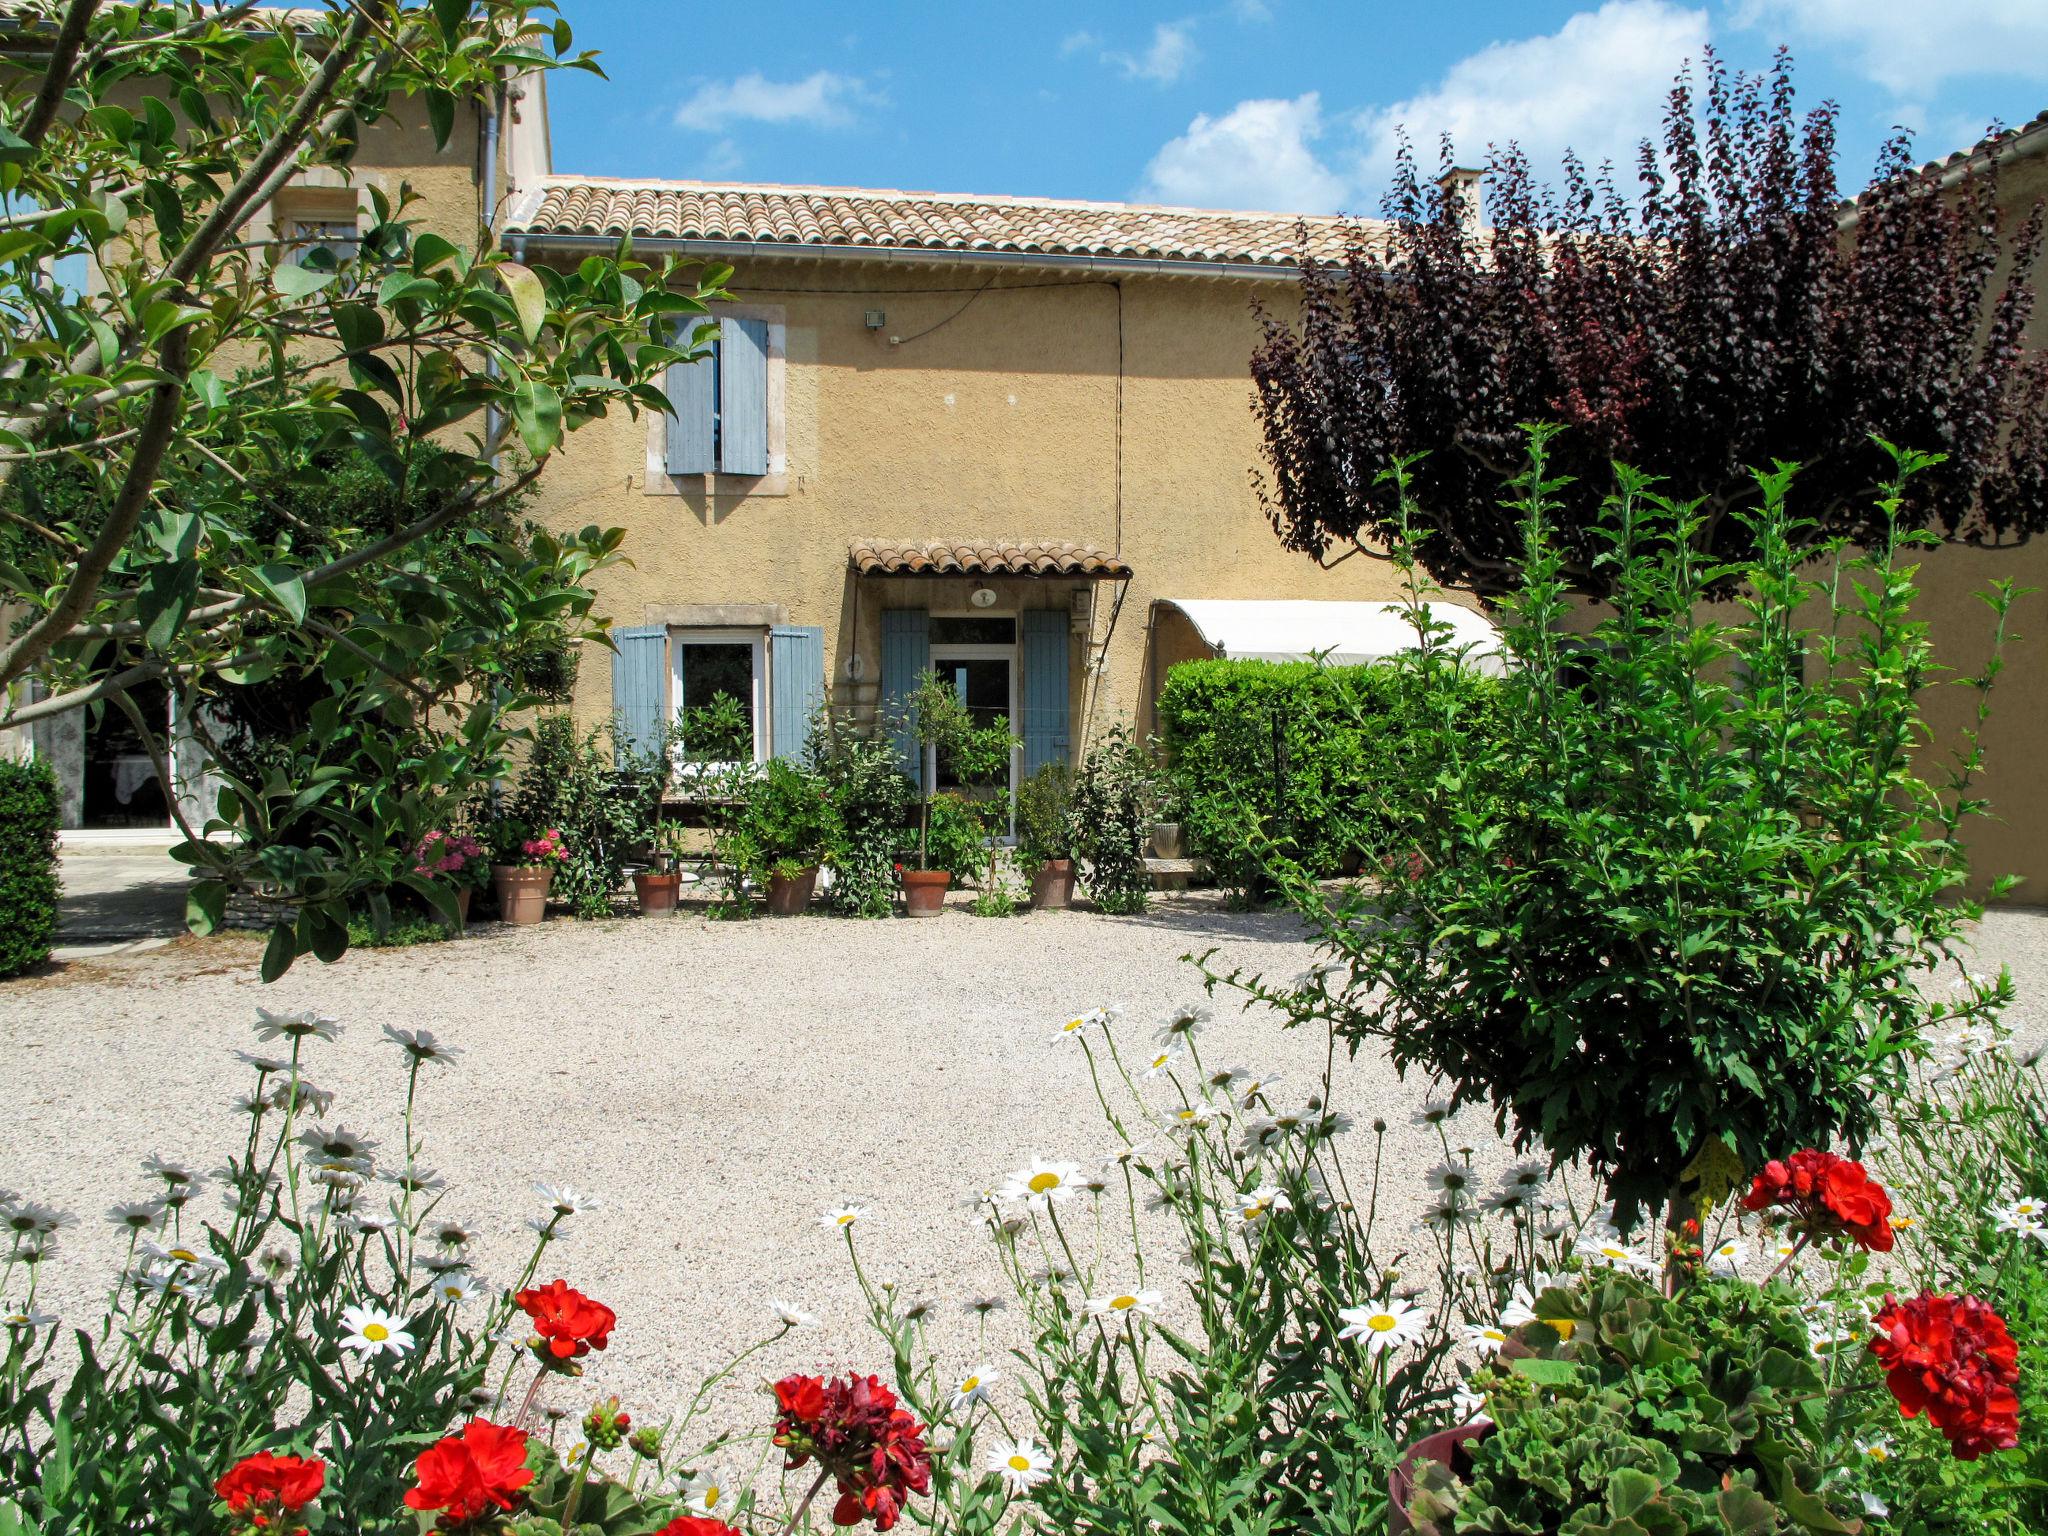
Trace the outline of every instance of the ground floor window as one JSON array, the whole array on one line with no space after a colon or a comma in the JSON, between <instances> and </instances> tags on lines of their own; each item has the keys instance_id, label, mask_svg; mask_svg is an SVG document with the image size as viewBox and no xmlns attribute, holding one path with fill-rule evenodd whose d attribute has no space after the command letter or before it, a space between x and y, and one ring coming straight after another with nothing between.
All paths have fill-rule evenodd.
<instances>
[{"instance_id":1,"label":"ground floor window","mask_svg":"<svg viewBox=\"0 0 2048 1536\"><path fill-rule=\"evenodd\" d=\"M930 670L948 682L979 728L1007 723L1013 734L1019 727L1019 675L1014 618L973 617L959 618L936 615L931 620ZM980 797L1013 801L1017 759L1013 752L1008 774L998 783L974 791ZM927 773L940 789L958 792L963 787L928 748ZM1007 807L1002 817L1004 836L1011 832L1012 811Z\"/></svg>"},{"instance_id":2,"label":"ground floor window","mask_svg":"<svg viewBox=\"0 0 2048 1536\"><path fill-rule=\"evenodd\" d=\"M671 632L672 682L672 715L680 723L682 753L693 761L723 765L761 761L765 756L765 635L758 631L678 629Z\"/></svg>"}]
</instances>

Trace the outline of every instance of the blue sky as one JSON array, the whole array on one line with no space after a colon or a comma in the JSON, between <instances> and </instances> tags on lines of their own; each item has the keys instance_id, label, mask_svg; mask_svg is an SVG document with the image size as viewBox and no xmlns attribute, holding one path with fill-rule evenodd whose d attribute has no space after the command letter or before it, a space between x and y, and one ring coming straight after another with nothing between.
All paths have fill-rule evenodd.
<instances>
[{"instance_id":1,"label":"blue sky","mask_svg":"<svg viewBox=\"0 0 2048 1536\"><path fill-rule=\"evenodd\" d=\"M1577 5L1528 0L1212 0L1208 5L767 0L713 7L677 0L563 0L581 45L600 49L610 80L558 75L550 82L556 169L597 174L877 186L1311 211L1376 212L1397 127L1430 146L1448 129L1469 161L1492 139L1517 138L1545 165L1568 143L1590 157L1632 161L1634 141L1655 125L1672 74L1710 41L1740 68L1760 67L1780 41L1794 49L1802 103L1841 102L1844 189L1859 188L1890 125L1910 124L1927 159L1973 141L1993 118L2014 125L2048 106L2048 0L1619 0Z\"/></svg>"}]
</instances>

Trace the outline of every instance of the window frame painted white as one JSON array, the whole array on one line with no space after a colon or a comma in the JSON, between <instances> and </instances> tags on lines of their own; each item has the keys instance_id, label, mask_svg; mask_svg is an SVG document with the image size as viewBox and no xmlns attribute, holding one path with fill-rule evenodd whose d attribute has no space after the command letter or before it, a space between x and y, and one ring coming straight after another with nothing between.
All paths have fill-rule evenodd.
<instances>
[{"instance_id":1,"label":"window frame painted white","mask_svg":"<svg viewBox=\"0 0 2048 1536\"><path fill-rule=\"evenodd\" d=\"M768 630L745 627L706 627L668 626L669 671L670 675L668 720L675 721L684 706L684 650L692 644L721 645L747 644L752 650L753 663L751 710L753 738L753 755L749 766L758 768L765 763L771 747L767 715L769 651ZM734 763L690 765L696 774L714 773L742 766Z\"/></svg>"}]
</instances>

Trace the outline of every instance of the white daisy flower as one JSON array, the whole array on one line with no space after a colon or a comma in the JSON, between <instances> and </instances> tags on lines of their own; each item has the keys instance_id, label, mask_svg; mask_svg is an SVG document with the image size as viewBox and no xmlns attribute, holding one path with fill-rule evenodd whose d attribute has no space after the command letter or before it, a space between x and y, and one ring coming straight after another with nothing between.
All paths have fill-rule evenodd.
<instances>
[{"instance_id":1,"label":"white daisy flower","mask_svg":"<svg viewBox=\"0 0 2048 1536\"><path fill-rule=\"evenodd\" d=\"M369 1211L351 1213L347 1218L347 1224L354 1230L365 1235L383 1235L396 1231L399 1224L396 1217L388 1213Z\"/></svg>"},{"instance_id":2,"label":"white daisy flower","mask_svg":"<svg viewBox=\"0 0 2048 1536\"><path fill-rule=\"evenodd\" d=\"M1177 1041L1158 1048L1142 1069L1142 1076L1148 1080L1156 1080L1167 1075L1185 1054L1185 1048Z\"/></svg>"},{"instance_id":3,"label":"white daisy flower","mask_svg":"<svg viewBox=\"0 0 2048 1536\"><path fill-rule=\"evenodd\" d=\"M464 1053L464 1049L452 1046L438 1040L432 1032L427 1030L404 1030L386 1024L381 1027L386 1038L401 1047L409 1057L424 1064L430 1062L450 1066Z\"/></svg>"},{"instance_id":4,"label":"white daisy flower","mask_svg":"<svg viewBox=\"0 0 2048 1536\"><path fill-rule=\"evenodd\" d=\"M135 1231L153 1230L162 1224L168 1207L160 1198L146 1201L118 1204L108 1208L107 1219L114 1224Z\"/></svg>"},{"instance_id":5,"label":"white daisy flower","mask_svg":"<svg viewBox=\"0 0 2048 1536\"><path fill-rule=\"evenodd\" d=\"M227 1262L215 1256L181 1244L164 1245L153 1241L143 1241L138 1249L145 1261L164 1266L177 1266L193 1272L223 1274L229 1269Z\"/></svg>"},{"instance_id":6,"label":"white daisy flower","mask_svg":"<svg viewBox=\"0 0 2048 1536\"><path fill-rule=\"evenodd\" d=\"M1000 1371L992 1366L984 1364L975 1367L958 1380L951 1398L951 1411L956 1414L975 1403L986 1401L990 1389L1002 1379Z\"/></svg>"},{"instance_id":7,"label":"white daisy flower","mask_svg":"<svg viewBox=\"0 0 2048 1536\"><path fill-rule=\"evenodd\" d=\"M561 1224L562 1218L557 1214L542 1216L529 1216L523 1220L522 1225L535 1234L557 1243L569 1241L572 1235L571 1230Z\"/></svg>"},{"instance_id":8,"label":"white daisy flower","mask_svg":"<svg viewBox=\"0 0 2048 1536\"><path fill-rule=\"evenodd\" d=\"M1594 1231L1584 1236L1574 1245L1573 1252L1597 1265L1605 1265L1644 1274L1659 1272L1661 1266L1641 1253L1627 1246L1617 1237Z\"/></svg>"},{"instance_id":9,"label":"white daisy flower","mask_svg":"<svg viewBox=\"0 0 2048 1536\"><path fill-rule=\"evenodd\" d=\"M413 1348L415 1341L406 1328L405 1319L375 1306L352 1306L343 1307L340 1320L344 1333L340 1341L340 1348L360 1353L367 1360L385 1352L400 1357Z\"/></svg>"},{"instance_id":10,"label":"white daisy flower","mask_svg":"<svg viewBox=\"0 0 2048 1536\"><path fill-rule=\"evenodd\" d=\"M1476 1208L1463 1200L1455 1193L1446 1191L1439 1195L1435 1202L1423 1211L1421 1218L1426 1226L1439 1231L1453 1231L1460 1227L1475 1224L1480 1218Z\"/></svg>"},{"instance_id":11,"label":"white daisy flower","mask_svg":"<svg viewBox=\"0 0 2048 1536\"><path fill-rule=\"evenodd\" d=\"M487 1293L489 1289L472 1275L460 1270L452 1270L438 1276L431 1287L431 1292L438 1301L459 1306Z\"/></svg>"},{"instance_id":12,"label":"white daisy flower","mask_svg":"<svg viewBox=\"0 0 2048 1536\"><path fill-rule=\"evenodd\" d=\"M1392 1301L1384 1304L1372 1304L1340 1309L1338 1315L1344 1325L1339 1334L1340 1339L1361 1339L1369 1356L1413 1342L1422 1335L1427 1323L1427 1314L1420 1308L1404 1301Z\"/></svg>"},{"instance_id":13,"label":"white daisy flower","mask_svg":"<svg viewBox=\"0 0 2048 1536\"><path fill-rule=\"evenodd\" d=\"M1051 1043L1056 1044L1083 1039L1090 1028L1100 1028L1102 1021L1099 1011L1092 1010L1065 1020L1058 1028Z\"/></svg>"},{"instance_id":14,"label":"white daisy flower","mask_svg":"<svg viewBox=\"0 0 2048 1536\"><path fill-rule=\"evenodd\" d=\"M537 1181L532 1188L557 1216L567 1216L601 1208L601 1202L595 1197L566 1184L560 1185Z\"/></svg>"},{"instance_id":15,"label":"white daisy flower","mask_svg":"<svg viewBox=\"0 0 2048 1536\"><path fill-rule=\"evenodd\" d=\"M1109 1154L1106 1161L1125 1166L1143 1162L1149 1154L1149 1149L1144 1143L1126 1145Z\"/></svg>"},{"instance_id":16,"label":"white daisy flower","mask_svg":"<svg viewBox=\"0 0 2048 1536\"><path fill-rule=\"evenodd\" d=\"M260 1076L278 1075L288 1073L290 1069L289 1061L237 1049L232 1053L236 1059L255 1069Z\"/></svg>"},{"instance_id":17,"label":"white daisy flower","mask_svg":"<svg viewBox=\"0 0 2048 1536\"><path fill-rule=\"evenodd\" d=\"M845 1231L869 1216L868 1206L852 1204L843 1204L829 1208L819 1216L819 1224L828 1230Z\"/></svg>"},{"instance_id":18,"label":"white daisy flower","mask_svg":"<svg viewBox=\"0 0 2048 1536\"><path fill-rule=\"evenodd\" d=\"M444 1247L462 1247L473 1241L477 1235L477 1229L470 1223L455 1218L439 1217L430 1223L427 1230L436 1243Z\"/></svg>"},{"instance_id":19,"label":"white daisy flower","mask_svg":"<svg viewBox=\"0 0 2048 1536\"><path fill-rule=\"evenodd\" d=\"M721 1473L716 1468L704 1468L699 1470L684 1483L681 1490L684 1505L691 1516L701 1518L719 1518L730 1512L736 1501L736 1495Z\"/></svg>"},{"instance_id":20,"label":"white daisy flower","mask_svg":"<svg viewBox=\"0 0 2048 1536\"><path fill-rule=\"evenodd\" d=\"M1730 1276L1737 1275L1750 1254L1747 1245L1738 1238L1728 1238L1707 1253L1707 1265L1711 1273Z\"/></svg>"},{"instance_id":21,"label":"white daisy flower","mask_svg":"<svg viewBox=\"0 0 2048 1536\"><path fill-rule=\"evenodd\" d=\"M400 1170L386 1170L379 1175L383 1180L411 1193L436 1193L446 1189L446 1182L435 1169L415 1166Z\"/></svg>"},{"instance_id":22,"label":"white daisy flower","mask_svg":"<svg viewBox=\"0 0 2048 1536\"><path fill-rule=\"evenodd\" d=\"M1495 1354L1506 1341L1512 1327L1504 1316L1500 1321L1492 1324L1474 1324L1467 1327L1467 1345L1483 1357Z\"/></svg>"},{"instance_id":23,"label":"white daisy flower","mask_svg":"<svg viewBox=\"0 0 2048 1536\"><path fill-rule=\"evenodd\" d=\"M1204 1101L1170 1110L1165 1117L1167 1127L1172 1130L1183 1132L1198 1130L1228 1119L1230 1113L1221 1107L1212 1105Z\"/></svg>"},{"instance_id":24,"label":"white daisy flower","mask_svg":"<svg viewBox=\"0 0 2048 1536\"><path fill-rule=\"evenodd\" d=\"M1286 1132L1276 1119L1266 1116L1256 1116L1242 1123L1240 1130L1240 1152L1246 1156L1254 1156L1282 1143L1286 1138Z\"/></svg>"},{"instance_id":25,"label":"white daisy flower","mask_svg":"<svg viewBox=\"0 0 2048 1536\"><path fill-rule=\"evenodd\" d=\"M1164 1019L1154 1035L1155 1042L1163 1046L1194 1039L1204 1032L1212 1018L1212 1010L1205 1004L1187 1004L1177 1008Z\"/></svg>"},{"instance_id":26,"label":"white daisy flower","mask_svg":"<svg viewBox=\"0 0 2048 1536\"><path fill-rule=\"evenodd\" d=\"M467 1270L470 1266L470 1261L465 1251L457 1249L422 1255L419 1260L420 1264L431 1273L441 1275Z\"/></svg>"},{"instance_id":27,"label":"white daisy flower","mask_svg":"<svg viewBox=\"0 0 2048 1536\"><path fill-rule=\"evenodd\" d=\"M1233 1092L1237 1083L1251 1075L1248 1069L1240 1065L1211 1069L1203 1081L1208 1087L1227 1092Z\"/></svg>"},{"instance_id":28,"label":"white daisy flower","mask_svg":"<svg viewBox=\"0 0 2048 1536\"><path fill-rule=\"evenodd\" d=\"M992 1312L1006 1310L1007 1302L1005 1298L993 1295L975 1295L963 1299L960 1304L962 1310L972 1315L984 1318Z\"/></svg>"},{"instance_id":29,"label":"white daisy flower","mask_svg":"<svg viewBox=\"0 0 2048 1536\"><path fill-rule=\"evenodd\" d=\"M1109 1189L1111 1181L1107 1168L1098 1167L1088 1169L1081 1174L1078 1180L1078 1187L1093 1195L1101 1195Z\"/></svg>"},{"instance_id":30,"label":"white daisy flower","mask_svg":"<svg viewBox=\"0 0 2048 1536\"><path fill-rule=\"evenodd\" d=\"M784 1326L790 1328L819 1326L819 1319L814 1315L790 1305L779 1299L771 1299L768 1304L771 1311Z\"/></svg>"},{"instance_id":31,"label":"white daisy flower","mask_svg":"<svg viewBox=\"0 0 2048 1536\"><path fill-rule=\"evenodd\" d=\"M2037 1197L2023 1196L2002 1207L1993 1208L1992 1215L1995 1227L2000 1231L2015 1232L2027 1232L2041 1227L2048 1219L2048 1203Z\"/></svg>"},{"instance_id":32,"label":"white daisy flower","mask_svg":"<svg viewBox=\"0 0 2048 1536\"><path fill-rule=\"evenodd\" d=\"M75 1225L75 1217L54 1207L34 1202L14 1204L0 1212L0 1225L19 1234L49 1235L65 1227Z\"/></svg>"},{"instance_id":33,"label":"white daisy flower","mask_svg":"<svg viewBox=\"0 0 2048 1536\"><path fill-rule=\"evenodd\" d=\"M317 1156L335 1164L367 1163L373 1156L378 1142L341 1124L331 1128L317 1124L299 1132L298 1141Z\"/></svg>"},{"instance_id":34,"label":"white daisy flower","mask_svg":"<svg viewBox=\"0 0 2048 1536\"><path fill-rule=\"evenodd\" d=\"M337 1040L342 1028L338 1021L309 1009L284 1013L273 1013L259 1006L255 1034L260 1041L268 1041L287 1038L317 1037L330 1042Z\"/></svg>"},{"instance_id":35,"label":"white daisy flower","mask_svg":"<svg viewBox=\"0 0 2048 1536\"><path fill-rule=\"evenodd\" d=\"M1283 1080L1280 1074L1248 1074L1235 1086L1241 1107L1248 1109L1258 1102L1264 1101L1270 1106L1270 1091Z\"/></svg>"},{"instance_id":36,"label":"white daisy flower","mask_svg":"<svg viewBox=\"0 0 2048 1536\"><path fill-rule=\"evenodd\" d=\"M1006 1491L1014 1495L1026 1493L1050 1478L1052 1464L1049 1456L1034 1440L1027 1438L1013 1443L1000 1443L991 1449L987 1464L987 1471L1001 1475Z\"/></svg>"},{"instance_id":37,"label":"white daisy flower","mask_svg":"<svg viewBox=\"0 0 2048 1536\"><path fill-rule=\"evenodd\" d=\"M1891 1443L1887 1438L1878 1438L1857 1441L1857 1449L1860 1454L1873 1461L1882 1462L1888 1461L1893 1454Z\"/></svg>"},{"instance_id":38,"label":"white daisy flower","mask_svg":"<svg viewBox=\"0 0 2048 1536\"><path fill-rule=\"evenodd\" d=\"M1290 1211L1292 1204L1287 1194L1276 1185L1264 1185L1239 1195L1230 1205L1230 1215L1240 1228L1252 1228L1264 1222L1272 1213Z\"/></svg>"},{"instance_id":39,"label":"white daisy flower","mask_svg":"<svg viewBox=\"0 0 2048 1536\"><path fill-rule=\"evenodd\" d=\"M1468 1422L1478 1418L1485 1406L1486 1400L1483 1394L1465 1388L1455 1391L1452 1398L1453 1413L1461 1420Z\"/></svg>"},{"instance_id":40,"label":"white daisy flower","mask_svg":"<svg viewBox=\"0 0 2048 1536\"><path fill-rule=\"evenodd\" d=\"M1450 1099L1433 1097L1426 1100L1422 1108L1411 1116L1412 1123L1434 1127L1442 1124L1452 1117L1454 1110Z\"/></svg>"},{"instance_id":41,"label":"white daisy flower","mask_svg":"<svg viewBox=\"0 0 2048 1536\"><path fill-rule=\"evenodd\" d=\"M1034 1209L1042 1209L1070 1198L1082 1175L1082 1167L1076 1163L1050 1160L1034 1155L1026 1168L1011 1174L1001 1190L1002 1199L1022 1203Z\"/></svg>"},{"instance_id":42,"label":"white daisy flower","mask_svg":"<svg viewBox=\"0 0 2048 1536\"><path fill-rule=\"evenodd\" d=\"M1454 1160L1446 1160L1435 1165L1426 1173L1426 1183L1430 1189L1452 1194L1461 1194L1470 1189L1473 1183L1473 1174L1468 1164Z\"/></svg>"},{"instance_id":43,"label":"white daisy flower","mask_svg":"<svg viewBox=\"0 0 2048 1536\"><path fill-rule=\"evenodd\" d=\"M33 1331L57 1323L57 1315L40 1311L32 1306L0 1305L0 1326L12 1331Z\"/></svg>"},{"instance_id":44,"label":"white daisy flower","mask_svg":"<svg viewBox=\"0 0 2048 1536\"><path fill-rule=\"evenodd\" d=\"M1132 1316L1155 1318L1164 1297L1157 1290L1141 1289L1130 1293L1112 1293L1084 1299L1083 1309L1090 1316L1110 1318Z\"/></svg>"},{"instance_id":45,"label":"white daisy flower","mask_svg":"<svg viewBox=\"0 0 2048 1536\"><path fill-rule=\"evenodd\" d=\"M1524 1159L1511 1164L1500 1173L1499 1182L1502 1188L1540 1189L1548 1183L1550 1175L1548 1165L1540 1159Z\"/></svg>"}]
</instances>

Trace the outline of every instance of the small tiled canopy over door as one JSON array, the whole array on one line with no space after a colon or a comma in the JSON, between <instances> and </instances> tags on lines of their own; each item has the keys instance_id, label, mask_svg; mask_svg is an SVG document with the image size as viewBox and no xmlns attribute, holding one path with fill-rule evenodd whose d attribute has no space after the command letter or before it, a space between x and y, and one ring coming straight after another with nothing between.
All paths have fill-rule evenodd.
<instances>
[{"instance_id":1,"label":"small tiled canopy over door","mask_svg":"<svg viewBox=\"0 0 2048 1536\"><path fill-rule=\"evenodd\" d=\"M1069 620L1064 610L1033 609L1021 613L1022 769L1026 777L1048 763L1069 761L1070 734L1069 711Z\"/></svg>"},{"instance_id":2,"label":"small tiled canopy over door","mask_svg":"<svg viewBox=\"0 0 2048 1536\"><path fill-rule=\"evenodd\" d=\"M766 475L768 468L767 384L768 326L765 320L735 317L723 321L719 374L719 472L729 475L752 476Z\"/></svg>"},{"instance_id":3,"label":"small tiled canopy over door","mask_svg":"<svg viewBox=\"0 0 2048 1536\"><path fill-rule=\"evenodd\" d=\"M705 355L694 361L674 363L668 368L664 387L671 406L666 435L666 470L671 476L715 473L716 347L707 340ZM686 347L703 317L687 316L677 322L676 345Z\"/></svg>"},{"instance_id":4,"label":"small tiled canopy over door","mask_svg":"<svg viewBox=\"0 0 2048 1536\"><path fill-rule=\"evenodd\" d=\"M611 633L617 649L612 668L613 708L616 719L616 747L621 755L629 751L649 753L657 749L665 719L668 688L667 630L658 627L616 628Z\"/></svg>"},{"instance_id":5,"label":"small tiled canopy over door","mask_svg":"<svg viewBox=\"0 0 2048 1536\"><path fill-rule=\"evenodd\" d=\"M803 752L812 716L824 701L824 631L820 627L778 626L771 628L769 665L771 696L770 727L773 756L794 762Z\"/></svg>"},{"instance_id":6,"label":"small tiled canopy over door","mask_svg":"<svg viewBox=\"0 0 2048 1536\"><path fill-rule=\"evenodd\" d=\"M902 770L921 781L916 744L908 718L909 697L930 668L929 615L924 609L883 609L882 614L882 673L881 706Z\"/></svg>"}]
</instances>

